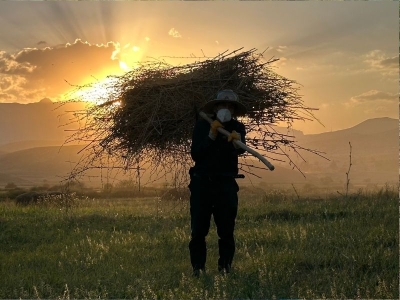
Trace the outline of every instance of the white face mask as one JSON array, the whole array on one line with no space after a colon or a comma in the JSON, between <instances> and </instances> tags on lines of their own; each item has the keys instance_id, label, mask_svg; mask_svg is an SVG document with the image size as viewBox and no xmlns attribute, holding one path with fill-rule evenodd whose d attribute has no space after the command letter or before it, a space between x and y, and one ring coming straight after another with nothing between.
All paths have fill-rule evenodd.
<instances>
[{"instance_id":1,"label":"white face mask","mask_svg":"<svg viewBox=\"0 0 400 300\"><path fill-rule=\"evenodd\" d=\"M217 115L217 119L222 123L227 122L231 120L231 113L229 109L223 108L219 110L218 109Z\"/></svg>"}]
</instances>

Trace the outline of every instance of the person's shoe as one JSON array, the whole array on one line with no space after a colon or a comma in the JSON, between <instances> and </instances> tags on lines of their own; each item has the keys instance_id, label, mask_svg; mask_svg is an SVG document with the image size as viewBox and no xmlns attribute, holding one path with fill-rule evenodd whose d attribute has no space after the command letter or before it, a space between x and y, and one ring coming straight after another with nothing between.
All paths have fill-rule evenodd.
<instances>
[{"instance_id":1,"label":"person's shoe","mask_svg":"<svg viewBox=\"0 0 400 300\"><path fill-rule=\"evenodd\" d=\"M228 264L224 266L218 265L218 271L222 274L229 274L231 271L231 265Z\"/></svg>"},{"instance_id":2,"label":"person's shoe","mask_svg":"<svg viewBox=\"0 0 400 300\"><path fill-rule=\"evenodd\" d=\"M194 276L192 277L199 278L200 276L200 274L205 272L205 269L194 268L193 271L192 275Z\"/></svg>"}]
</instances>

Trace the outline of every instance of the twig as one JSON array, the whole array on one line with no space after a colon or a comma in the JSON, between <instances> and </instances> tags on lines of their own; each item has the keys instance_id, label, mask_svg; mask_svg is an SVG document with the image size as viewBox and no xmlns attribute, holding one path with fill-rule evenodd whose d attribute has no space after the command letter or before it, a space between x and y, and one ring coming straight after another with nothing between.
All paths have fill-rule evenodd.
<instances>
[{"instance_id":1,"label":"twig","mask_svg":"<svg viewBox=\"0 0 400 300\"><path fill-rule=\"evenodd\" d=\"M300 200L300 197L295 187L294 186L293 182L292 184L291 184L294 190L298 200Z\"/></svg>"},{"instance_id":2,"label":"twig","mask_svg":"<svg viewBox=\"0 0 400 300\"><path fill-rule=\"evenodd\" d=\"M349 176L351 167L352 165L351 159L352 147L350 141L349 144L350 148L349 159L350 157L349 162L349 167L347 172L346 173L346 192L344 196L341 192L337 191L337 193L346 198L348 197L348 193L350 180Z\"/></svg>"},{"instance_id":3,"label":"twig","mask_svg":"<svg viewBox=\"0 0 400 300\"><path fill-rule=\"evenodd\" d=\"M350 180L349 175L352 164L351 157L352 159L352 147L350 141L349 143L350 148L349 157L349 167L347 172L346 173L346 193L345 195L347 199L348 193Z\"/></svg>"}]
</instances>

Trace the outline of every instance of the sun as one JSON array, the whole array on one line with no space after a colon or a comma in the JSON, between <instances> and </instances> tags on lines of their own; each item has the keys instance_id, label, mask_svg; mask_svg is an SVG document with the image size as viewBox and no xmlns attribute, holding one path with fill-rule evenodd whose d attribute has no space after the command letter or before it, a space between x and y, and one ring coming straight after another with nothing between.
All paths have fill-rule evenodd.
<instances>
[{"instance_id":1,"label":"sun","mask_svg":"<svg viewBox=\"0 0 400 300\"><path fill-rule=\"evenodd\" d=\"M119 77L139 67L140 61L143 55L142 50L139 46L127 44L126 45L118 47L113 53L110 59L114 60L118 60L119 69L108 70L104 70L100 73L89 77L83 80L81 84L73 90L68 92L62 96L62 100L72 100L86 102L95 105L99 105L111 101L116 105L118 105L118 101L119 92L116 87L118 82Z\"/></svg>"}]
</instances>

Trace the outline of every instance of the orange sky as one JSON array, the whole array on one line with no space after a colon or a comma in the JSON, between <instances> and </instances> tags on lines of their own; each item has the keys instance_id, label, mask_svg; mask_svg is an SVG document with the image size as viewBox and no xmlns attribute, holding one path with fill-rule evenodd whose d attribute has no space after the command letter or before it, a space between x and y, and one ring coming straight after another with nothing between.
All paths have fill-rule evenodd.
<instances>
[{"instance_id":1,"label":"orange sky","mask_svg":"<svg viewBox=\"0 0 400 300\"><path fill-rule=\"evenodd\" d=\"M56 101L72 87L68 84L76 85L103 80L107 75L122 74L134 66L135 62L162 57L172 63L180 64L191 62L186 59L170 59L164 57L199 56L205 54L212 57L226 50L233 50L243 47L247 50L253 48L264 51L267 58L274 56L281 59L274 65L276 72L301 84L300 92L306 105L320 109L315 113L325 127L316 122L296 123L295 128L307 133L315 133L341 129L353 126L369 118L382 117L398 118L398 30L399 26L398 3L390 1L366 2L317 2L313 1L299 2L274 1L262 2L168 2L18 2L2 1L0 5L0 103L14 102L25 103L36 102L46 97Z\"/></svg>"}]
</instances>

